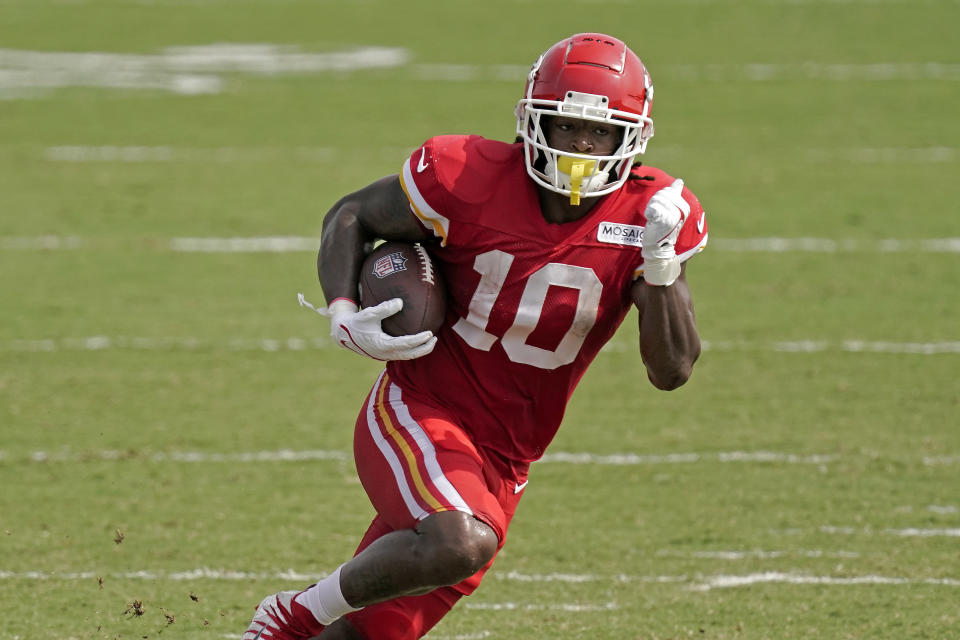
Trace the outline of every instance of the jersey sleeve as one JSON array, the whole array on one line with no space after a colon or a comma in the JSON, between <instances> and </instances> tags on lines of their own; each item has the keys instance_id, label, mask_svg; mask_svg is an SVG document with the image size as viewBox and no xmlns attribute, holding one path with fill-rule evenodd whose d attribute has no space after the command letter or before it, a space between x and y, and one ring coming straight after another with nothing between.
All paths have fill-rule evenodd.
<instances>
[{"instance_id":1,"label":"jersey sleeve","mask_svg":"<svg viewBox=\"0 0 960 640\"><path fill-rule=\"evenodd\" d=\"M693 193L685 187L682 193L683 198L691 205L691 210L681 230L676 243L676 252L681 262L684 262L704 249L707 243L708 235L705 213L699 201Z\"/></svg>"},{"instance_id":2,"label":"jersey sleeve","mask_svg":"<svg viewBox=\"0 0 960 640\"><path fill-rule=\"evenodd\" d=\"M400 175L401 185L407 196L412 211L424 227L441 241L441 245L446 245L450 230L450 219L444 213L449 196L448 192L439 176L438 165L442 164L437 151L437 138L431 138L413 152L403 165Z\"/></svg>"}]
</instances>

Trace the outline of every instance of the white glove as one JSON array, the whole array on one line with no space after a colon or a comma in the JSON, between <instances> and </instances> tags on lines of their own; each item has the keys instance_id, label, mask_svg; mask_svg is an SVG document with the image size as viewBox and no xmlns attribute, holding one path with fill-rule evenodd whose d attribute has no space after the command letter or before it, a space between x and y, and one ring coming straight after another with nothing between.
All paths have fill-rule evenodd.
<instances>
[{"instance_id":1,"label":"white glove","mask_svg":"<svg viewBox=\"0 0 960 640\"><path fill-rule=\"evenodd\" d=\"M381 324L382 320L400 311L403 305L402 299L396 298L385 301L375 306L359 310L358 306L350 300L342 299L335 300L327 309L316 308L304 299L303 294L298 294L300 305L310 308L331 320L331 338L341 346L362 355L381 361L415 359L431 353L438 339L432 332L426 331L407 336L392 336L383 332Z\"/></svg>"},{"instance_id":2,"label":"white glove","mask_svg":"<svg viewBox=\"0 0 960 640\"><path fill-rule=\"evenodd\" d=\"M643 276L647 284L657 286L669 286L680 276L681 266L675 251L676 240L691 209L690 205L682 198L683 180L678 178L672 184L657 191L649 201L645 210L646 223L642 239L642 256L644 260L644 271Z\"/></svg>"}]
</instances>

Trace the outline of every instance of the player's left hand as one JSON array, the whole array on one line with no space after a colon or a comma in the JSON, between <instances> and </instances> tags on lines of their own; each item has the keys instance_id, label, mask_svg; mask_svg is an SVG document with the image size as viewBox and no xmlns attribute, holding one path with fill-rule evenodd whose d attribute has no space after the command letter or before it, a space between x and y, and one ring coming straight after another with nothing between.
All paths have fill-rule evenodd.
<instances>
[{"instance_id":1,"label":"player's left hand","mask_svg":"<svg viewBox=\"0 0 960 640\"><path fill-rule=\"evenodd\" d=\"M682 192L684 183L682 179L677 179L672 184L657 191L649 201L645 210L646 225L643 232L642 253L644 260L644 279L648 284L658 286L668 286L676 280L680 273L680 263L675 250L675 245L682 226L691 210L690 204L683 199Z\"/></svg>"}]
</instances>

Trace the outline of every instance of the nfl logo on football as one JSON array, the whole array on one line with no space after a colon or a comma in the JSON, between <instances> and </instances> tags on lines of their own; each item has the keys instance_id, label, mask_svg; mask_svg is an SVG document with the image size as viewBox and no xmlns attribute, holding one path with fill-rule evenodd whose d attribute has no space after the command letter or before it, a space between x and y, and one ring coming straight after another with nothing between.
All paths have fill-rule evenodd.
<instances>
[{"instance_id":1,"label":"nfl logo on football","mask_svg":"<svg viewBox=\"0 0 960 640\"><path fill-rule=\"evenodd\" d=\"M395 252L381 257L374 262L373 273L379 278L384 278L397 272L406 270L406 258L399 252Z\"/></svg>"}]
</instances>

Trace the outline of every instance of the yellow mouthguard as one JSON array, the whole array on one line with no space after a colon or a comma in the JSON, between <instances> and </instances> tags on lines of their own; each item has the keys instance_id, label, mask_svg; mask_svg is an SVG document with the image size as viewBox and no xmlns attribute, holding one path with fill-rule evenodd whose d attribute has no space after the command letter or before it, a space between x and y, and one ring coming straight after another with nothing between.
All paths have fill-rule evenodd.
<instances>
[{"instance_id":1,"label":"yellow mouthguard","mask_svg":"<svg viewBox=\"0 0 960 640\"><path fill-rule=\"evenodd\" d=\"M592 174L595 166L597 162L590 160L578 159L562 156L558 158L557 164L558 170L569 175L571 187L570 204L579 206L580 200L582 182L585 174Z\"/></svg>"}]
</instances>

